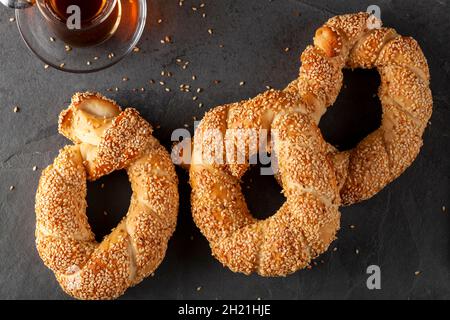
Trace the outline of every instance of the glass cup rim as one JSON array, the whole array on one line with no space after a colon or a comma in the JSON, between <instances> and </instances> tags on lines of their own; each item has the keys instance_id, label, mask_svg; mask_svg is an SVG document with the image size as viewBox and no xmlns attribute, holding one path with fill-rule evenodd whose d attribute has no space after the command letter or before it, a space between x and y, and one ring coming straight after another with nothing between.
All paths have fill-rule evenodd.
<instances>
[{"instance_id":1,"label":"glass cup rim","mask_svg":"<svg viewBox=\"0 0 450 320\"><path fill-rule=\"evenodd\" d=\"M89 25L81 27L84 31L96 27L102 23L108 18L115 8L119 0L107 0L107 4L109 7L91 21L90 20ZM46 4L47 0L35 0L40 13L43 15L46 20L56 24L65 25L67 24L60 19L50 10Z\"/></svg>"}]
</instances>

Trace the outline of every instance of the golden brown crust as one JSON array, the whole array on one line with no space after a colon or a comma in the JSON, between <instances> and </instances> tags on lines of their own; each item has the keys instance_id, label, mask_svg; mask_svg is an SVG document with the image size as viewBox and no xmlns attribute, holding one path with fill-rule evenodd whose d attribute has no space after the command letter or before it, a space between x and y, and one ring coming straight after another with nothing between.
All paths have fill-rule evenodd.
<instances>
[{"instance_id":1,"label":"golden brown crust","mask_svg":"<svg viewBox=\"0 0 450 320\"><path fill-rule=\"evenodd\" d=\"M385 28L374 29L369 27L374 18L366 13L358 13L333 17L315 33L314 43L303 52L299 77L283 91L270 90L252 99L215 108L207 113L196 131L190 168L190 183L192 187L192 209L194 221L208 240L214 256L233 271L248 274L256 272L264 276L277 276L289 274L307 266L313 258L324 252L334 239L340 223L339 205L357 202L371 197L403 172L416 157L422 144L422 135L432 111L432 103L427 62L417 42L411 38L399 36L393 29ZM339 152L324 141L317 126L326 109L335 102L342 85L344 67L357 68L378 68L381 75L380 99L383 105L383 119L381 127L367 137L352 151ZM280 172L277 177L287 199L275 216L261 222L251 216L241 190L240 179L248 168L248 163L224 162L228 156L224 145L218 147L215 138L220 135L229 138L233 129L268 129L274 131L275 152L279 161ZM249 148L249 139L246 135L230 139L232 145L242 142ZM249 160L250 150L244 158Z\"/></svg>"},{"instance_id":2,"label":"golden brown crust","mask_svg":"<svg viewBox=\"0 0 450 320\"><path fill-rule=\"evenodd\" d=\"M433 102L429 84L430 76L427 61L417 41L411 38L398 35L394 29L386 28L370 29L367 22L369 16L366 12L333 17L329 20L316 33L313 46L308 47L302 55L302 64L299 78L287 88L289 92L300 95L301 100L311 105L311 116L318 122L329 106L333 104L342 86L342 71L343 67L358 68L377 68L381 76L381 83L379 94L383 110L382 125L378 130L369 135L353 149L345 152L331 151L330 155L335 165L342 203L348 205L370 198L405 171L411 164L418 154L422 145L422 136L431 116Z\"/></svg>"},{"instance_id":3,"label":"golden brown crust","mask_svg":"<svg viewBox=\"0 0 450 320\"><path fill-rule=\"evenodd\" d=\"M84 93L75 95L69 108L60 114L60 132L78 144L62 149L52 165L43 171L36 197L36 213L37 217L36 236L37 249L44 262L55 274L63 289L72 296L81 299L112 299L121 295L129 287L138 283L153 272L158 267L165 255L167 243L175 229L178 209L178 199L177 178L168 153L151 134L151 126L133 109L126 109L123 113L116 104L98 94ZM86 179L96 179L115 170L126 169L129 176L133 193L129 210L123 221L100 244L96 242L86 217Z\"/></svg>"},{"instance_id":4,"label":"golden brown crust","mask_svg":"<svg viewBox=\"0 0 450 320\"><path fill-rule=\"evenodd\" d=\"M346 66L353 68L377 68L381 76L381 83L379 94L383 110L383 115L381 127L361 141L355 149L346 152L333 154L340 159L333 161L342 165L337 169L340 180L342 203L347 205L370 198L405 171L411 164L418 154L422 145L422 136L431 116L433 103L429 82L430 76L427 62L417 42L413 38L400 36L393 29L383 28L370 30L360 20L363 14L330 19L324 26L331 25L340 30L344 30L343 45L340 55L333 58L338 60L339 70ZM320 90L326 91L326 96L335 97L335 90L328 90L326 85L320 85ZM331 104L325 103L320 107L324 110ZM339 91L342 85L336 82L335 86ZM347 167L342 168L343 163L348 163Z\"/></svg>"},{"instance_id":5,"label":"golden brown crust","mask_svg":"<svg viewBox=\"0 0 450 320\"><path fill-rule=\"evenodd\" d=\"M209 241L214 256L233 271L248 274L256 272L264 276L275 276L286 275L308 265L314 257L325 251L333 240L339 227L339 194L334 170L328 155L328 146L324 141L315 123L307 113L306 106L297 98L288 92L271 90L251 100L218 108L209 112L202 121L195 135L193 156L190 168L190 181L192 188L192 210L194 220ZM252 217L247 207L240 185L240 179L248 167L246 163L241 171L234 170L238 165L234 163L219 163L202 156L201 152L217 156L213 140L218 134L207 134L212 129L225 134L234 129L270 129L274 132L275 151L279 160L281 181L287 201L276 215L264 221L259 221ZM239 141L248 146L249 141L245 137ZM226 158L224 153L219 155L219 159ZM231 139L232 144L237 144L237 140Z\"/></svg>"}]
</instances>

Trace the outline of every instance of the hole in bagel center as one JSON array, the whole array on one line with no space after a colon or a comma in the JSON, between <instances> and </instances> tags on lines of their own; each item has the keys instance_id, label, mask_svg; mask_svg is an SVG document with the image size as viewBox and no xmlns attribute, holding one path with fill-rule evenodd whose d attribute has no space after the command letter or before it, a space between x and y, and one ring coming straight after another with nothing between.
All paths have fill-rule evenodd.
<instances>
[{"instance_id":1,"label":"hole in bagel center","mask_svg":"<svg viewBox=\"0 0 450 320\"><path fill-rule=\"evenodd\" d=\"M284 203L286 199L282 193L282 189L273 175L261 175L261 168L266 167L259 164L250 167L242 179L241 187L246 200L247 204L252 216L260 220L264 220L275 214Z\"/></svg>"},{"instance_id":2,"label":"hole in bagel center","mask_svg":"<svg viewBox=\"0 0 450 320\"><path fill-rule=\"evenodd\" d=\"M87 183L87 214L89 223L97 241L101 242L106 235L110 234L112 229L116 227L121 221L128 211L132 192L130 183L127 174L125 170L120 170L103 177L96 181Z\"/></svg>"},{"instance_id":3,"label":"hole in bagel center","mask_svg":"<svg viewBox=\"0 0 450 320\"><path fill-rule=\"evenodd\" d=\"M344 70L344 83L341 91L334 105L330 107L322 118L319 126L325 139L341 151L352 149L363 139L369 134L381 126L382 107L377 95L380 82L380 77L376 69L367 70L359 69L354 70Z\"/></svg>"}]
</instances>

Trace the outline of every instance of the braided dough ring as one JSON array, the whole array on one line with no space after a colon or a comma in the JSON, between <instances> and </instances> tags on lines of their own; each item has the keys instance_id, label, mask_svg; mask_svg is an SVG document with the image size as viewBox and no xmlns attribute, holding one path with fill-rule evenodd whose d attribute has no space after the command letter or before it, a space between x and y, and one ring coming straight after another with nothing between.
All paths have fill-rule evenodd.
<instances>
[{"instance_id":1,"label":"braided dough ring","mask_svg":"<svg viewBox=\"0 0 450 320\"><path fill-rule=\"evenodd\" d=\"M370 198L399 176L410 166L417 156L423 143L422 136L431 116L433 103L431 91L429 87L430 77L427 61L418 43L412 38L398 35L393 28L368 28L372 22L367 12L333 17L317 30L314 40L314 46L309 46L302 55L302 65L299 78L290 84L287 90L303 96L313 97L310 106L318 122L328 107L334 103L342 86L342 71L343 67L356 68L377 68L381 77L381 84L378 95L382 104L383 116L380 128L369 135L353 149L345 152L332 151L339 182L342 203L348 205Z\"/></svg>"},{"instance_id":2,"label":"braided dough ring","mask_svg":"<svg viewBox=\"0 0 450 320\"><path fill-rule=\"evenodd\" d=\"M154 271L164 258L168 241L175 229L178 209L178 199L177 178L169 154L152 135L152 128L139 114L135 109L130 108L122 111L116 103L97 94L85 93L75 95L69 108L60 114L59 131L76 144L62 149L52 165L43 171L36 197L36 243L38 251L46 266L52 270L61 286L68 294L80 299L112 299L122 295L127 288L137 284ZM115 229L100 244L96 242L86 216L86 179L95 180L116 170L126 169L133 192L128 213Z\"/></svg>"},{"instance_id":3,"label":"braided dough ring","mask_svg":"<svg viewBox=\"0 0 450 320\"><path fill-rule=\"evenodd\" d=\"M311 259L325 251L334 238L340 222L339 203L339 192L333 166L327 154L328 148L318 128L309 116L302 114L295 107L299 102L293 96L275 91L269 91L250 101L219 107L208 113L202 121L196 132L190 172L190 181L192 188L192 209L194 220L210 243L213 254L225 265L233 271L248 274L256 272L264 276L272 276L285 275L307 266ZM233 128L256 128L271 128L274 133L274 147L279 163L279 176L281 180L286 201L277 214L263 221L256 220L249 212L240 185L240 179L248 168L248 164L219 164L204 158L199 151L202 147L205 154L213 151L215 134L209 134L209 129L218 128L225 137Z\"/></svg>"},{"instance_id":4,"label":"braided dough ring","mask_svg":"<svg viewBox=\"0 0 450 320\"><path fill-rule=\"evenodd\" d=\"M369 14L361 13L334 17L318 30L313 46L309 46L303 54L300 76L283 91L270 90L250 100L218 107L207 113L196 131L190 168L190 183L192 187L192 211L195 222L209 242L214 256L233 271L248 274L255 272L264 276L283 276L310 265L312 259L327 250L340 226L339 206L369 198L404 171L414 160L422 143L421 137L433 110L427 62L414 39L398 36L393 29L369 29ZM355 67L376 67L380 70L382 82L380 93L384 114L381 128L364 139L354 150L340 153L324 141L317 126L327 107L334 103L342 85L344 66ZM228 161L227 144L232 144L236 151L238 141L245 144L246 152L251 149L249 139L245 134L237 139L230 132L242 129L270 130L274 133L273 148L279 163L279 180L287 200L275 215L264 221L257 221L249 212L239 182L248 167L248 163L240 164ZM225 138L222 147L216 148L218 134ZM252 156L249 151L244 159L248 160Z\"/></svg>"}]
</instances>

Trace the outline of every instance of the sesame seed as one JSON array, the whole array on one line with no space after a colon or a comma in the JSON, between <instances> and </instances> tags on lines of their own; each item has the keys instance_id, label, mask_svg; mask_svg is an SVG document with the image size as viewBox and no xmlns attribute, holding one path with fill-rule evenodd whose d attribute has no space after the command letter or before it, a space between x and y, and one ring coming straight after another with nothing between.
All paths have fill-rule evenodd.
<instances>
[{"instance_id":1,"label":"sesame seed","mask_svg":"<svg viewBox=\"0 0 450 320\"><path fill-rule=\"evenodd\" d=\"M33 166L32 170L35 171L37 171L37 166Z\"/></svg>"},{"instance_id":2,"label":"sesame seed","mask_svg":"<svg viewBox=\"0 0 450 320\"><path fill-rule=\"evenodd\" d=\"M11 185L9 188L10 191L12 191L16 188L15 187Z\"/></svg>"},{"instance_id":3,"label":"sesame seed","mask_svg":"<svg viewBox=\"0 0 450 320\"><path fill-rule=\"evenodd\" d=\"M14 106L13 108L13 112L16 113L17 113L21 110L20 109L18 106Z\"/></svg>"},{"instance_id":4,"label":"sesame seed","mask_svg":"<svg viewBox=\"0 0 450 320\"><path fill-rule=\"evenodd\" d=\"M213 30L214 29L210 28L209 27L208 32L211 36L213 34Z\"/></svg>"}]
</instances>

